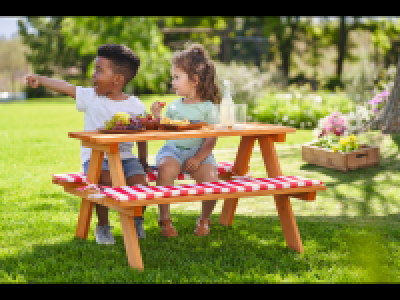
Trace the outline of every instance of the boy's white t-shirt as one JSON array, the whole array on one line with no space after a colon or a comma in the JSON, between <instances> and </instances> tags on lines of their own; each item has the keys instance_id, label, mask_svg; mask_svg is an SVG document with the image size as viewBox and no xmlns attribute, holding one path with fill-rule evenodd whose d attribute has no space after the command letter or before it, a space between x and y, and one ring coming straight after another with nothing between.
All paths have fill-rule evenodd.
<instances>
[{"instance_id":1,"label":"boy's white t-shirt","mask_svg":"<svg viewBox=\"0 0 400 300\"><path fill-rule=\"evenodd\" d=\"M84 113L84 131L91 131L106 127L105 126L105 121L109 121L117 112L123 112L128 113L133 117L137 115L146 113L145 105L135 96L131 96L126 100L122 100L118 101L112 100L105 96L101 96L97 95L93 88L86 88L78 86L76 88L76 106L77 110ZM120 158L122 159L132 158L137 157L133 154L132 150L134 143L132 142L126 142L122 143L119 143ZM90 159L91 153L91 148L81 146L81 161L82 165L88 160ZM105 153L103 158L107 158L106 153Z\"/></svg>"}]
</instances>

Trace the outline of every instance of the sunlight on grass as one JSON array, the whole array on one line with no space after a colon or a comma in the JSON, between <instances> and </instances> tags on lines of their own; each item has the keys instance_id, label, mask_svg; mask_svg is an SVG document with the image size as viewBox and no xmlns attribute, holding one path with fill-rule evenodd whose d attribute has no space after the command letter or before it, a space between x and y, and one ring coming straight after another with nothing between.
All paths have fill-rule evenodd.
<instances>
[{"instance_id":1,"label":"sunlight on grass","mask_svg":"<svg viewBox=\"0 0 400 300\"><path fill-rule=\"evenodd\" d=\"M192 235L201 209L201 202L171 204L171 217L180 235L173 239L163 239L157 223L158 206L149 206L145 214L146 239L140 241L145 272L134 271L128 266L118 212L109 210L109 218L117 244L111 246L97 245L93 233L97 220L95 212L90 222L89 238L85 241L74 237L81 200L64 192L62 188L51 183L51 174L57 173L76 172L80 170L79 141L67 137L69 131L82 131L84 115L76 111L73 100L65 99L1 104L0 135L2 146L0 153L0 167L3 171L0 176L0 211L2 218L0 225L0 282L7 282L130 283L160 283L311 282L400 282L400 244L399 240L400 216L398 196L400 192L399 155L400 134L384 136L381 142L381 165L346 173L306 164L301 159L301 145L312 140L311 130L300 130L288 135L285 143L277 143L276 147L283 173L322 180L328 189L318 194L315 202L292 199L292 206L305 251L302 255L287 248L272 196L239 199L232 227L227 227L217 224L223 201L218 201L212 216L211 235L203 238ZM219 138L214 153L217 161L234 161L240 137ZM261 154L257 142L250 163L250 171L253 176L266 176ZM149 142L148 150L150 163L154 164L155 155L164 142ZM177 97L173 95L165 98L158 96L143 97L147 108L156 100L172 101Z\"/></svg>"}]
</instances>

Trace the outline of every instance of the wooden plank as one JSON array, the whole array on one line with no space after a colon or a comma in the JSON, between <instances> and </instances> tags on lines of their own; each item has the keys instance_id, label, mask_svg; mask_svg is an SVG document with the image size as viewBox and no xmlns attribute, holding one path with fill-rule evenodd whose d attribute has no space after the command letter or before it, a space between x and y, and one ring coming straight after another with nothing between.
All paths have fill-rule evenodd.
<instances>
[{"instance_id":1,"label":"wooden plank","mask_svg":"<svg viewBox=\"0 0 400 300\"><path fill-rule=\"evenodd\" d=\"M115 200L106 196L104 204L109 203L122 207L129 207L138 206L138 207L150 205L165 204L185 202L208 200L229 199L244 198L248 198L260 196L275 195L284 194L289 195L292 197L299 194L312 193L316 191L321 191L326 190L326 186L322 186L304 187L300 187L287 189L277 190L266 190L247 192L226 193L218 194L189 195L185 196L181 196L162 198L157 198L145 200L121 201ZM78 196L86 196L81 192L76 190L71 193ZM307 199L305 195L299 195L298 197ZM313 196L311 194L310 198Z\"/></svg>"},{"instance_id":2,"label":"wooden plank","mask_svg":"<svg viewBox=\"0 0 400 300\"><path fill-rule=\"evenodd\" d=\"M104 144L98 144L91 142L83 140L81 144L85 147L92 148L92 150L98 150L98 151L114 153L118 151L118 143Z\"/></svg>"},{"instance_id":3,"label":"wooden plank","mask_svg":"<svg viewBox=\"0 0 400 300\"><path fill-rule=\"evenodd\" d=\"M132 268L137 269L141 271L144 269L141 255L137 236L133 218L120 212L119 214L121 227L124 239L124 241L128 263Z\"/></svg>"},{"instance_id":4,"label":"wooden plank","mask_svg":"<svg viewBox=\"0 0 400 300\"><path fill-rule=\"evenodd\" d=\"M99 181L102 168L102 164L104 156L104 152L97 150L93 150L92 148L92 151L88 169L88 173L87 178L88 181L93 184L97 184Z\"/></svg>"},{"instance_id":5,"label":"wooden plank","mask_svg":"<svg viewBox=\"0 0 400 300\"><path fill-rule=\"evenodd\" d=\"M299 252L303 252L303 246L300 237L288 194L282 195L274 194L274 199L280 220L286 242L289 247ZM261 152L267 172L269 178L274 177L281 176L282 173L277 154L273 143L273 139L268 136L262 136L258 138Z\"/></svg>"},{"instance_id":6,"label":"wooden plank","mask_svg":"<svg viewBox=\"0 0 400 300\"><path fill-rule=\"evenodd\" d=\"M168 140L175 139L198 138L233 136L253 136L269 134L273 135L277 135L289 133L293 133L297 130L294 128L269 124L262 124L250 123L246 124L246 128L242 130L234 130L230 129L224 130L217 130L212 127L214 126L206 126L201 129L197 130L172 131L162 130L145 131L132 134L103 134L95 133L89 134L86 132L81 133L77 132L68 133L70 137L86 140L101 144L107 144L121 142L128 142L152 140Z\"/></svg>"},{"instance_id":7,"label":"wooden plank","mask_svg":"<svg viewBox=\"0 0 400 300\"><path fill-rule=\"evenodd\" d=\"M82 239L86 239L88 237L88 233L90 225L90 221L92 213L93 207L93 202L89 201L85 199L82 199L82 201L80 209L80 213L78 218L78 222L76 230L76 237L78 237Z\"/></svg>"},{"instance_id":8,"label":"wooden plank","mask_svg":"<svg viewBox=\"0 0 400 300\"><path fill-rule=\"evenodd\" d=\"M282 175L282 173L279 162L278 157L275 150L274 144L274 140L272 137L268 136L259 136L258 139L260 147L260 149L266 169L269 178L273 178Z\"/></svg>"},{"instance_id":9,"label":"wooden plank","mask_svg":"<svg viewBox=\"0 0 400 300\"><path fill-rule=\"evenodd\" d=\"M275 201L282 228L285 238L287 246L298 252L303 253L304 251L302 243L298 229L292 209L290 203L289 197L286 195L275 195Z\"/></svg>"},{"instance_id":10,"label":"wooden plank","mask_svg":"<svg viewBox=\"0 0 400 300\"><path fill-rule=\"evenodd\" d=\"M242 136L241 139L232 172L238 175L238 176L242 176L246 174L248 170L248 167L255 141L255 136ZM219 220L219 224L222 224L226 226L231 226L233 221L234 215L238 202L238 197L234 197L232 198L225 198Z\"/></svg>"},{"instance_id":11,"label":"wooden plank","mask_svg":"<svg viewBox=\"0 0 400 300\"><path fill-rule=\"evenodd\" d=\"M76 230L76 236L82 238L86 239L88 235L93 208L93 202L87 200L82 197L82 202ZM88 180L90 183L97 184L99 180L104 153L93 149L91 156L88 171Z\"/></svg>"},{"instance_id":12,"label":"wooden plank","mask_svg":"<svg viewBox=\"0 0 400 300\"><path fill-rule=\"evenodd\" d=\"M273 140L271 141L278 142L285 142L286 140L286 134L277 134L275 135L270 135L270 138Z\"/></svg>"},{"instance_id":13,"label":"wooden plank","mask_svg":"<svg viewBox=\"0 0 400 300\"><path fill-rule=\"evenodd\" d=\"M372 165L379 164L379 147L371 147L367 145L362 145L361 144L362 148L358 150L344 153L342 152L334 152L330 149L316 147L311 145L311 143L307 143L302 146L302 158L305 162L328 168L342 171L347 172L347 171L370 166Z\"/></svg>"}]
</instances>

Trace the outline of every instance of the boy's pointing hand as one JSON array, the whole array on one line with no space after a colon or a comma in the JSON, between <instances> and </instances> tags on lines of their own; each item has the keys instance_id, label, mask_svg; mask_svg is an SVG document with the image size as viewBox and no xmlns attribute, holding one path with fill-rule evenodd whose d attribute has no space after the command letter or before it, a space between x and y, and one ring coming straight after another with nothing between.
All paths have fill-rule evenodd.
<instances>
[{"instance_id":1,"label":"boy's pointing hand","mask_svg":"<svg viewBox=\"0 0 400 300\"><path fill-rule=\"evenodd\" d=\"M37 88L39 85L39 78L35 75L28 75L27 77L26 75L26 80L30 87L33 88Z\"/></svg>"}]
</instances>

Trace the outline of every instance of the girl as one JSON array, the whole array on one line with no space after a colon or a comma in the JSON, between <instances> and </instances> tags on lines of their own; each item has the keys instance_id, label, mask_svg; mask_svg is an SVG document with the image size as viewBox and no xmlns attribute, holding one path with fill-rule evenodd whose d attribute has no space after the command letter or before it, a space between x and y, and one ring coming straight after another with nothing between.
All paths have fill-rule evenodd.
<instances>
[{"instance_id":1,"label":"girl","mask_svg":"<svg viewBox=\"0 0 400 300\"><path fill-rule=\"evenodd\" d=\"M202 45L193 45L185 51L176 53L172 59L172 85L178 95L182 97L171 103L167 108L165 114L169 119L182 120L198 120L213 123L212 113L213 103L219 103L221 99L220 91L216 83L215 67ZM158 171L157 185L172 186L176 177L182 171L188 173L198 182L209 182L218 181L217 166L212 150L216 143L216 138L199 138L193 139L168 140L158 153L156 157L156 163ZM210 216L216 204L216 201L202 201L202 211L195 232L195 236L209 235ZM159 223L163 235L167 237L178 235L171 222L169 204L159 205L160 216ZM152 105L151 110L154 116L160 117L161 105L157 102Z\"/></svg>"}]
</instances>

